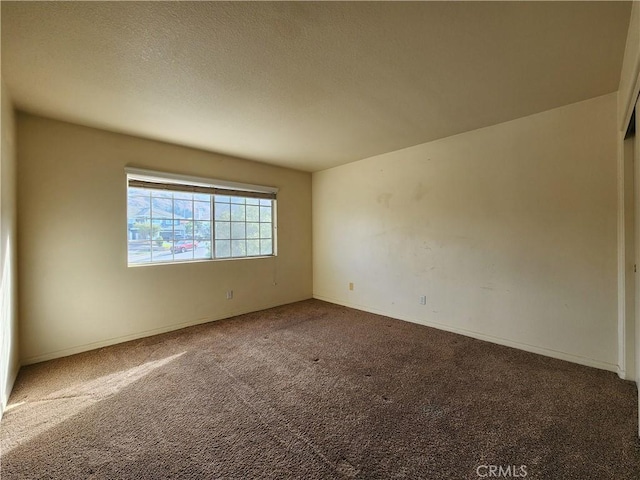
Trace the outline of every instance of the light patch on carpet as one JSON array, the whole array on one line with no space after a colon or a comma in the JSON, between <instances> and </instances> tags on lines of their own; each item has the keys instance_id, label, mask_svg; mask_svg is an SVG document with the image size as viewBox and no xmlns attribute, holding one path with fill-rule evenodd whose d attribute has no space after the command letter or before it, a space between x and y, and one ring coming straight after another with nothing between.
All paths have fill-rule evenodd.
<instances>
[{"instance_id":1,"label":"light patch on carpet","mask_svg":"<svg viewBox=\"0 0 640 480\"><path fill-rule=\"evenodd\" d=\"M19 431L14 431L10 438L2 435L0 449L5 455L21 444L25 443L79 413L86 408L112 396L157 369L181 357L186 351L165 358L148 362L130 369L113 373L54 392L42 398L24 401L9 405L6 412L7 420L10 415L19 413L22 417Z\"/></svg>"}]
</instances>

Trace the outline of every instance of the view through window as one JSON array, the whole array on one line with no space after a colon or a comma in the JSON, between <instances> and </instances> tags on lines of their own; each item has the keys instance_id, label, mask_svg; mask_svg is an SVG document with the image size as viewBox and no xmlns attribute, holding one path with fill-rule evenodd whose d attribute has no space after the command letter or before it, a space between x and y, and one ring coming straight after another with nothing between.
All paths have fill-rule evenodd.
<instances>
[{"instance_id":1,"label":"view through window","mask_svg":"<svg viewBox=\"0 0 640 480\"><path fill-rule=\"evenodd\" d=\"M267 256L275 255L275 211L275 193L253 192L210 187L143 181L129 178L128 187L128 265Z\"/></svg>"}]
</instances>

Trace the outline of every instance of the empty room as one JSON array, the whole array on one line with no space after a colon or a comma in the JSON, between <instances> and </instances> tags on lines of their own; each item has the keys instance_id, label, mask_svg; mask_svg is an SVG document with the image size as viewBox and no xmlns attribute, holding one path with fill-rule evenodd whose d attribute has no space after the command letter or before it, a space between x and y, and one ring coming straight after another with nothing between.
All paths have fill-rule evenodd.
<instances>
[{"instance_id":1,"label":"empty room","mask_svg":"<svg viewBox=\"0 0 640 480\"><path fill-rule=\"evenodd\" d=\"M494 478L632 480L640 478L639 398L640 362L640 204L640 136L637 131L640 84L640 1L470 2L32 2L0 1L2 98L0 181L0 473L1 479L473 479Z\"/></svg>"}]
</instances>

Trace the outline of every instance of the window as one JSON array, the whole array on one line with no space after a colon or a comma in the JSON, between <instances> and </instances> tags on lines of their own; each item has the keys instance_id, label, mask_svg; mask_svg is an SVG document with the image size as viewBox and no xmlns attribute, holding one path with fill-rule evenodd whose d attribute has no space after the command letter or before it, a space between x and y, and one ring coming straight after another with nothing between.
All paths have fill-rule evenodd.
<instances>
[{"instance_id":1,"label":"window","mask_svg":"<svg viewBox=\"0 0 640 480\"><path fill-rule=\"evenodd\" d=\"M276 188L266 187L150 172L134 169L127 169L127 197L128 264L132 265L271 256L276 254Z\"/></svg>"}]
</instances>

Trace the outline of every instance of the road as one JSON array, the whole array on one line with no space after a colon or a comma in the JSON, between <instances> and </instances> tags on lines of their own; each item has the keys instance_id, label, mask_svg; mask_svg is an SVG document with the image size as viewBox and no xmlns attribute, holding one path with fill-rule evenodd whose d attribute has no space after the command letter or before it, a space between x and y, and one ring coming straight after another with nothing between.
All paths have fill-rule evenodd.
<instances>
[{"instance_id":1,"label":"road","mask_svg":"<svg viewBox=\"0 0 640 480\"><path fill-rule=\"evenodd\" d=\"M150 249L143 250L139 249L133 250L129 248L128 256L128 260L130 264L157 262L159 263L177 261L184 261L196 259L204 259L209 258L209 251L207 242L201 242L195 249L195 251L189 250L183 253L177 253L173 254L170 249L162 249L159 247L154 247L152 261Z\"/></svg>"}]
</instances>

